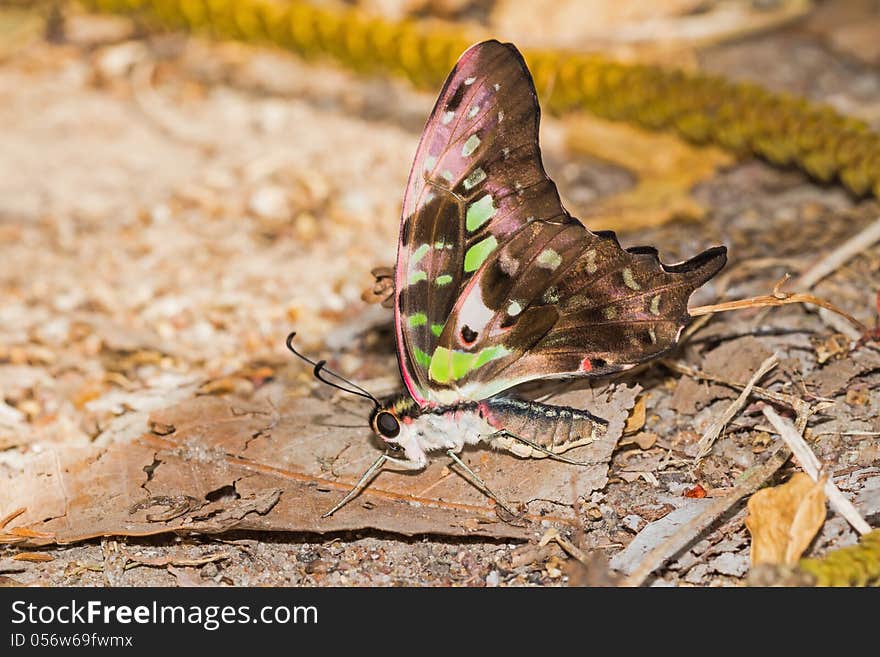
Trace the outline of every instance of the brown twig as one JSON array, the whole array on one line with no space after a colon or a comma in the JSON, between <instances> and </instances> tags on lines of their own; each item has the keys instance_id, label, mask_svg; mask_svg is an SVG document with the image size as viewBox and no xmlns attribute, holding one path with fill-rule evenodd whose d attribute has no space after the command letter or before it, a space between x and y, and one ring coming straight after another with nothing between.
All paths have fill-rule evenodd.
<instances>
[{"instance_id":1,"label":"brown twig","mask_svg":"<svg viewBox=\"0 0 880 657\"><path fill-rule=\"evenodd\" d=\"M168 555L152 558L139 556L124 552L123 556L128 562L125 567L127 569L137 566L141 566L164 567L169 565L178 566L200 566L209 563L232 558L232 553L222 552L195 558L177 557L172 555Z\"/></svg>"},{"instance_id":2,"label":"brown twig","mask_svg":"<svg viewBox=\"0 0 880 657\"><path fill-rule=\"evenodd\" d=\"M756 371L746 384L741 393L725 410L719 418L714 421L705 432L698 443L698 452L694 461L699 461L709 454L715 442L725 427L742 408L750 397L755 386L766 374L778 364L778 357L773 354L764 360Z\"/></svg>"},{"instance_id":3,"label":"brown twig","mask_svg":"<svg viewBox=\"0 0 880 657\"><path fill-rule=\"evenodd\" d=\"M694 317L728 311L762 307L772 307L798 303L815 305L837 314L846 319L862 336L868 329L864 324L830 302L826 300L807 293L792 293L784 292L780 289L790 277L787 275L776 284L772 293L768 295L764 295L722 303L696 307L689 310L689 314Z\"/></svg>"},{"instance_id":4,"label":"brown twig","mask_svg":"<svg viewBox=\"0 0 880 657\"><path fill-rule=\"evenodd\" d=\"M565 552L585 566L590 567L590 557L571 542L561 536L557 528L549 528L539 541L537 546L544 547L551 541L555 541Z\"/></svg>"},{"instance_id":5,"label":"brown twig","mask_svg":"<svg viewBox=\"0 0 880 657\"><path fill-rule=\"evenodd\" d=\"M798 431L796 427L789 421L781 417L771 407L763 407L763 412L796 457L802 468L817 483L824 475L824 467ZM870 532L871 528L861 516L853 504L841 493L830 477L825 477L824 489L830 505L848 521L859 534L864 535Z\"/></svg>"},{"instance_id":6,"label":"brown twig","mask_svg":"<svg viewBox=\"0 0 880 657\"><path fill-rule=\"evenodd\" d=\"M797 287L810 289L827 276L835 271L855 256L872 246L880 240L880 217L863 230L830 252L800 275L795 283Z\"/></svg>"},{"instance_id":7,"label":"brown twig","mask_svg":"<svg viewBox=\"0 0 880 657\"><path fill-rule=\"evenodd\" d=\"M858 254L864 252L880 240L880 217L863 230L830 252L800 275L794 284L799 288L810 289L827 276L841 267ZM854 340L859 339L866 331L855 331L837 317L826 310L820 309L819 316L824 322L839 332Z\"/></svg>"},{"instance_id":8,"label":"brown twig","mask_svg":"<svg viewBox=\"0 0 880 657\"><path fill-rule=\"evenodd\" d=\"M696 518L684 524L672 535L649 552L638 566L623 582L621 586L640 587L651 574L698 537L702 532L743 498L753 493L787 461L792 452L787 444L778 447L763 465L744 474L738 484L725 496L712 501ZM810 405L798 397L775 392L752 385L750 394L768 401L789 406L797 412L795 430L802 434L813 411ZM693 377L718 383L745 391L751 382L744 384L730 381L669 361L661 361L670 369ZM772 359L766 359L759 371Z\"/></svg>"}]
</instances>

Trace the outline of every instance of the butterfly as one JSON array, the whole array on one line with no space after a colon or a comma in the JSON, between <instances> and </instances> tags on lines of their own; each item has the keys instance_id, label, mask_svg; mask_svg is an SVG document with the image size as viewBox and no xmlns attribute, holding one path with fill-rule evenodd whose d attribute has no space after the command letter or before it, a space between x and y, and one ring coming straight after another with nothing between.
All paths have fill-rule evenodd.
<instances>
[{"instance_id":1,"label":"butterfly","mask_svg":"<svg viewBox=\"0 0 880 657\"><path fill-rule=\"evenodd\" d=\"M431 452L445 452L503 507L502 503L457 455L466 445L484 442L523 457L549 457L577 464L563 453L603 436L608 422L585 411L517 398L508 392L517 385L540 379L593 377L622 371L655 357L673 347L690 318L686 305L691 294L725 266L726 247L713 247L678 265L661 264L655 247L622 248L612 231L590 231L564 209L556 188L543 166L538 140L540 111L533 82L521 53L512 45L492 40L477 44L464 53L447 79L421 136L403 201L393 295L397 358L406 392L383 401L294 350L289 336L288 348L315 366L315 375L324 382L373 400L370 426L387 448L346 496L325 515L331 515L358 494L383 466L419 471L427 466Z\"/></svg>"}]
</instances>

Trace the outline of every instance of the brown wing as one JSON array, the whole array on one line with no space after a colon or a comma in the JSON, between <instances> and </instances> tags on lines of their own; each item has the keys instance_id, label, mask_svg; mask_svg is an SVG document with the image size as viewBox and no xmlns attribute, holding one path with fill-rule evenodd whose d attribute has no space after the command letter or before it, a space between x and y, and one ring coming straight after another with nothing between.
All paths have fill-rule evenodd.
<instances>
[{"instance_id":1,"label":"brown wing","mask_svg":"<svg viewBox=\"0 0 880 657\"><path fill-rule=\"evenodd\" d=\"M395 280L395 318L399 360L403 379L412 397L421 404L439 402L427 372L446 321L465 288L488 255L530 221L566 218L555 186L543 169L538 142L539 109L532 79L519 52L510 44L488 41L468 49L451 72L423 132L408 183L403 208Z\"/></svg>"}]
</instances>

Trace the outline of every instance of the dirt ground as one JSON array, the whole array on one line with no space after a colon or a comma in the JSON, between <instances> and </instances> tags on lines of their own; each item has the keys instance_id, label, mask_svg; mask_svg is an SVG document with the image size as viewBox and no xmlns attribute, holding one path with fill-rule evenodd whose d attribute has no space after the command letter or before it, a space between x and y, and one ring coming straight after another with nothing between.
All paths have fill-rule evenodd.
<instances>
[{"instance_id":1,"label":"dirt ground","mask_svg":"<svg viewBox=\"0 0 880 657\"><path fill-rule=\"evenodd\" d=\"M380 394L399 386L387 310L361 301L373 267L394 262L401 199L421 126L435 99L394 80L358 77L327 64L305 63L282 53L170 34L141 38L127 21L79 17L59 43L32 36L0 54L0 468L0 518L26 506L8 525L55 531L58 480L84 485L105 456L133 450L142 433L161 441L164 417L204 404L253 403L280 409L266 432L273 442L257 461L268 467L278 453L305 475L350 482L377 451L363 422L313 449L279 428L292 414L314 424L323 412L350 420L364 410L313 383L310 369L287 353L283 338L295 328L300 346ZM754 397L734 416L705 458L696 459L699 439L739 393L656 363L615 380L612 386L640 386L645 418L621 439L594 487L565 491L572 476L564 463L539 464L559 489L543 502L525 478L506 489L515 500L531 496L529 529L481 524L476 536L457 528L490 503L438 464L424 479L382 477L377 487L426 492L429 480L450 486L468 519L443 517L450 530L430 531L430 524L407 526L405 513L358 505L356 523L309 530L291 506L292 522L231 519L227 524L141 536L87 537L87 526L64 525L74 543L58 546L50 539L0 546L0 576L6 584L99 586L166 585L550 585L611 583L634 568L649 547L733 489L742 475L765 463L780 443ZM780 363L759 385L816 405L805 436L834 481L872 526L880 519L880 357L877 342L840 335L841 326L802 306L716 315L667 359L742 384L772 352ZM729 246L728 269L693 296L692 306L768 293L785 273L798 275L880 217L878 203L755 160L742 160L724 167L692 191L707 216L619 234L623 245L656 244L665 262L675 262L717 243ZM699 65L706 70L823 101L880 127L880 68L836 49L828 36L797 24L699 50ZM655 585L740 585L749 577L749 543L743 499L688 543L651 581ZM612 163L565 150L564 119L545 117L545 160L563 195L580 207L634 186L635 175ZM875 244L840 266L811 289L869 326L876 326L880 246ZM805 555L814 557L856 542L858 535L841 516L831 511ZM205 483L211 503L246 500L245 479ZM584 566L554 542L537 542L551 528L593 558ZM298 503L323 510L339 496L303 486ZM81 523L102 521L75 488L65 489L64 505L84 507ZM177 467L182 482L211 478L185 458ZM799 468L789 460L766 483L783 482ZM169 466L145 461L146 482ZM468 461L496 471L475 449ZM294 493L279 483L282 502Z\"/></svg>"}]
</instances>

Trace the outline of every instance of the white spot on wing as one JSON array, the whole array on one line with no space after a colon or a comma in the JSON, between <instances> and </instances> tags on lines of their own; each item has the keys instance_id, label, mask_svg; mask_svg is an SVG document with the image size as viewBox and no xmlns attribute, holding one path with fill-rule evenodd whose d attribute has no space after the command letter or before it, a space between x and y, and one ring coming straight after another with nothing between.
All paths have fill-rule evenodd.
<instances>
[{"instance_id":1,"label":"white spot on wing","mask_svg":"<svg viewBox=\"0 0 880 657\"><path fill-rule=\"evenodd\" d=\"M479 113L480 107L479 105L473 104L468 112L467 117L468 119L472 119Z\"/></svg>"},{"instance_id":2,"label":"white spot on wing","mask_svg":"<svg viewBox=\"0 0 880 657\"><path fill-rule=\"evenodd\" d=\"M468 77L468 78L464 80L464 84L468 86L472 84L476 81L476 77Z\"/></svg>"},{"instance_id":3,"label":"white spot on wing","mask_svg":"<svg viewBox=\"0 0 880 657\"><path fill-rule=\"evenodd\" d=\"M443 125L447 125L451 122L455 115L454 111L447 111L442 114L441 118L441 122Z\"/></svg>"},{"instance_id":4,"label":"white spot on wing","mask_svg":"<svg viewBox=\"0 0 880 657\"><path fill-rule=\"evenodd\" d=\"M456 334L459 334L463 326L467 326L479 336L483 331L488 323L494 316L494 311L487 307L482 301L480 292L478 288L472 288L471 292L466 296L461 308L458 318L456 330Z\"/></svg>"}]
</instances>

